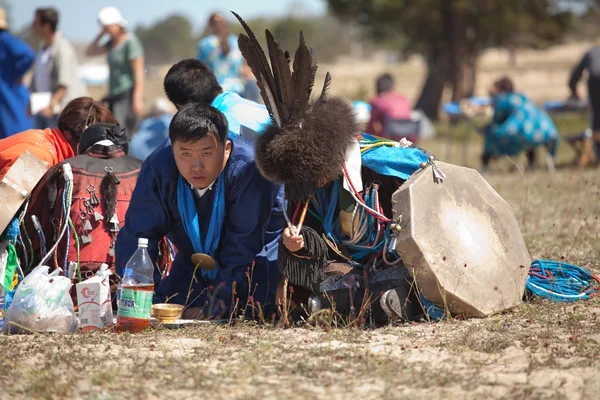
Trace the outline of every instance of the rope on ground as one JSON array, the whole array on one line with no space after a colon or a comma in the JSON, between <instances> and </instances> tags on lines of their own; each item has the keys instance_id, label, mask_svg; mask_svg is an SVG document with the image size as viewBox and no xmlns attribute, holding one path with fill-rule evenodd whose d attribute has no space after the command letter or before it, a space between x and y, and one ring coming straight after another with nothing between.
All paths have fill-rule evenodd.
<instances>
[{"instance_id":1,"label":"rope on ground","mask_svg":"<svg viewBox=\"0 0 600 400\"><path fill-rule=\"evenodd\" d=\"M600 278L584 268L566 263L548 260L535 260L531 264L526 284L528 291L537 296L542 297L554 302L572 302L583 299L588 299L594 296L600 284Z\"/></svg>"}]
</instances>

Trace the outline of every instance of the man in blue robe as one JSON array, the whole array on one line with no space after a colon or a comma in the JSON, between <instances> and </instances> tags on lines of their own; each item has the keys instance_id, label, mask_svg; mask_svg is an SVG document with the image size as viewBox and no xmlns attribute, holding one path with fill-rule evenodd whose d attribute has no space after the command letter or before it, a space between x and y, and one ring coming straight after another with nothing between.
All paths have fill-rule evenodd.
<instances>
[{"instance_id":1,"label":"man in blue robe","mask_svg":"<svg viewBox=\"0 0 600 400\"><path fill-rule=\"evenodd\" d=\"M228 124L224 115L211 106L194 103L180 107L169 128L170 141L165 141L144 163L125 220L125 225L119 233L116 244L116 270L120 276L127 262L136 249L137 237L149 238L149 252L154 262L158 256L158 242L166 235L179 250L168 275L162 279L157 271L155 278L157 301L184 304L195 312L195 316L214 317L227 316L236 305L241 308L249 296L263 308L274 303L277 268L276 261L269 262L267 257L277 246L279 231L269 231L269 226L284 226L281 211L280 186L270 182L261 175L255 164L252 144L244 138L228 136ZM217 262L216 270L206 270L193 265L191 258L194 253L207 253Z\"/></svg>"},{"instance_id":2,"label":"man in blue robe","mask_svg":"<svg viewBox=\"0 0 600 400\"><path fill-rule=\"evenodd\" d=\"M178 108L192 102L212 105L226 116L230 131L237 135L242 135L243 127L257 133L261 132L263 127L270 123L270 116L265 106L261 104L245 99L233 92L223 91L212 71L203 62L193 59L187 59L179 62L170 68L164 80L164 89L169 100Z\"/></svg>"},{"instance_id":3,"label":"man in blue robe","mask_svg":"<svg viewBox=\"0 0 600 400\"><path fill-rule=\"evenodd\" d=\"M33 128L33 120L26 114L29 101L29 92L22 82L22 78L34 62L35 54L29 46L9 32L4 8L0 8L0 129L0 139Z\"/></svg>"}]
</instances>

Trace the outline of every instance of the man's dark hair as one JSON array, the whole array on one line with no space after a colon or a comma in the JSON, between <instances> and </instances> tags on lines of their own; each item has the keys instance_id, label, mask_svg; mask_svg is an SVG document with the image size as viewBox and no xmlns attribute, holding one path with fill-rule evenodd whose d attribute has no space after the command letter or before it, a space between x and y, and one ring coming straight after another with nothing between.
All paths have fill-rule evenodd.
<instances>
[{"instance_id":1,"label":"man's dark hair","mask_svg":"<svg viewBox=\"0 0 600 400\"><path fill-rule=\"evenodd\" d=\"M59 20L59 14L57 10L53 8L38 8L35 12L39 20L40 25L46 25L46 24L50 25L52 32L56 32Z\"/></svg>"},{"instance_id":2,"label":"man's dark hair","mask_svg":"<svg viewBox=\"0 0 600 400\"><path fill-rule=\"evenodd\" d=\"M228 125L226 117L217 109L209 105L198 103L189 103L180 108L171 121L169 128L169 136L172 143L176 141L189 142L195 142L203 138L208 134L213 133L219 142L224 143L228 136Z\"/></svg>"},{"instance_id":3,"label":"man's dark hair","mask_svg":"<svg viewBox=\"0 0 600 400\"><path fill-rule=\"evenodd\" d=\"M211 104L215 97L219 95L223 91L212 71L205 64L198 60L192 59L187 59L174 64L169 70L164 80L164 89L167 96L172 103L178 106L182 106L189 103L196 103Z\"/></svg>"},{"instance_id":4,"label":"man's dark hair","mask_svg":"<svg viewBox=\"0 0 600 400\"><path fill-rule=\"evenodd\" d=\"M388 73L385 73L377 78L376 85L377 94L381 94L393 89L394 87L394 80L392 76Z\"/></svg>"}]
</instances>

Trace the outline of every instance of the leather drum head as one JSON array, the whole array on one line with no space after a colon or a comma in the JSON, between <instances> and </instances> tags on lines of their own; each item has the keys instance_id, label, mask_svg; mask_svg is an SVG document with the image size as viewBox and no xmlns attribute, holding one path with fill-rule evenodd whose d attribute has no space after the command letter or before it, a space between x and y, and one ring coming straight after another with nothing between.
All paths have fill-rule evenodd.
<instances>
[{"instance_id":1,"label":"leather drum head","mask_svg":"<svg viewBox=\"0 0 600 400\"><path fill-rule=\"evenodd\" d=\"M531 260L515 215L512 209L476 170L440 162L435 163L446 176L442 182L434 182L432 167L428 166L412 175L393 195L395 218L402 214L401 231L398 235L396 248L425 298L448 310L452 313L475 317L483 317L517 306L521 301Z\"/></svg>"}]
</instances>

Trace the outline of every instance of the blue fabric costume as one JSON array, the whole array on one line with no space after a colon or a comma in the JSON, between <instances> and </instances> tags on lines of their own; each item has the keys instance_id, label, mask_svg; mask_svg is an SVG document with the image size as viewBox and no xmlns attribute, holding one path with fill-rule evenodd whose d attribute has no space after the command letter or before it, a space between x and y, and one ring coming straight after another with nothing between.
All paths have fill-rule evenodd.
<instances>
[{"instance_id":1,"label":"blue fabric costume","mask_svg":"<svg viewBox=\"0 0 600 400\"><path fill-rule=\"evenodd\" d=\"M225 218L215 259L220 267L215 280L205 279L199 270L193 280L194 266L191 261L191 255L196 252L185 230L178 207L177 190L179 175L169 141L160 146L144 163L125 220L125 225L119 233L116 244L116 270L120 275L137 246L137 238L144 237L149 239L149 253L154 261L158 256L158 241L166 235L179 250L169 275L161 281L159 274L155 274L157 301L168 299L172 303L189 304L193 307L210 306L214 315L229 314L232 297L232 287L235 281L237 294L241 302L248 296L249 286L247 272L254 261L250 294L263 305L274 304L274 299L277 274L277 241L284 222L281 206L282 198L281 187L266 180L257 169L254 162L252 144L243 138L232 138L233 149L220 179L225 179ZM196 201L202 238L206 237L213 206L216 185Z\"/></svg>"},{"instance_id":2,"label":"blue fabric costume","mask_svg":"<svg viewBox=\"0 0 600 400\"><path fill-rule=\"evenodd\" d=\"M556 152L558 141L558 132L550 117L544 112L532 101L523 95L516 93L504 93L493 96L494 115L492 123L487 129L484 147L484 151L491 155L505 155L514 156L524 150L528 150L541 145L545 145L553 156Z\"/></svg>"},{"instance_id":3,"label":"blue fabric costume","mask_svg":"<svg viewBox=\"0 0 600 400\"><path fill-rule=\"evenodd\" d=\"M128 155L143 161L168 138L168 131L172 116L168 114L163 114L158 116L145 119L140 124L138 132L133 135L133 137L129 143Z\"/></svg>"},{"instance_id":4,"label":"blue fabric costume","mask_svg":"<svg viewBox=\"0 0 600 400\"><path fill-rule=\"evenodd\" d=\"M213 101L211 105L223 113L227 119L230 132L240 135L240 126L242 125L258 133L268 124L272 121L265 106L261 104L245 99L235 93L226 91L218 95Z\"/></svg>"},{"instance_id":5,"label":"blue fabric costume","mask_svg":"<svg viewBox=\"0 0 600 400\"><path fill-rule=\"evenodd\" d=\"M32 128L33 124L32 120L27 114L27 106L29 102L29 93L27 89L21 82L23 76L31 66L34 61L35 54L31 48L25 43L18 39L7 31L0 30L0 139Z\"/></svg>"},{"instance_id":6,"label":"blue fabric costume","mask_svg":"<svg viewBox=\"0 0 600 400\"><path fill-rule=\"evenodd\" d=\"M205 63L213 72L219 84L227 91L231 91L240 94L244 91L244 84L241 78L241 70L244 63L244 59L238 47L238 39L237 35L230 34L228 38L228 42L230 50L226 56L222 52L219 37L215 35L208 36L200 40L197 45L197 59Z\"/></svg>"}]
</instances>

